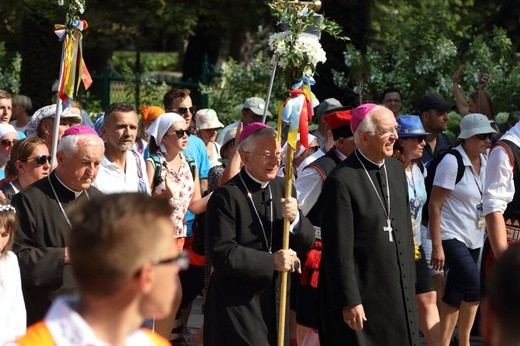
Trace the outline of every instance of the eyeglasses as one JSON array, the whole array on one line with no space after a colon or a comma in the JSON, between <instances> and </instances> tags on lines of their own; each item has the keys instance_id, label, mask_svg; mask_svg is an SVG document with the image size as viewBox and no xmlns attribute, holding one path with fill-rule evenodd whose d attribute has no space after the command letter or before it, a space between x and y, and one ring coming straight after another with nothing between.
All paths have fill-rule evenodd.
<instances>
[{"instance_id":1,"label":"eyeglasses","mask_svg":"<svg viewBox=\"0 0 520 346\"><path fill-rule=\"evenodd\" d=\"M177 112L181 115L183 115L187 113L189 111L192 115L195 111L195 107L193 106L191 107L181 107L174 109L173 110Z\"/></svg>"},{"instance_id":2,"label":"eyeglasses","mask_svg":"<svg viewBox=\"0 0 520 346\"><path fill-rule=\"evenodd\" d=\"M7 147L14 145L17 141L18 140L13 140L3 139L5 140L1 140L1 142L2 146Z\"/></svg>"},{"instance_id":3,"label":"eyeglasses","mask_svg":"<svg viewBox=\"0 0 520 346\"><path fill-rule=\"evenodd\" d=\"M34 161L39 165L43 165L46 163L52 164L51 163L52 157L47 155L39 155L33 158L29 158L25 160L23 160L24 162L32 160L36 160Z\"/></svg>"},{"instance_id":4,"label":"eyeglasses","mask_svg":"<svg viewBox=\"0 0 520 346\"><path fill-rule=\"evenodd\" d=\"M417 143L423 143L421 142L425 141L425 136L417 136L413 137L403 137L403 139L411 139L415 141Z\"/></svg>"},{"instance_id":5,"label":"eyeglasses","mask_svg":"<svg viewBox=\"0 0 520 346\"><path fill-rule=\"evenodd\" d=\"M282 158L282 157L281 153L276 154L266 153L261 154L259 153L247 152L247 153L258 156L259 157L263 160L267 162L271 162L271 161L275 160L278 162L280 162Z\"/></svg>"},{"instance_id":6,"label":"eyeglasses","mask_svg":"<svg viewBox=\"0 0 520 346\"><path fill-rule=\"evenodd\" d=\"M315 152L316 152L321 148L318 146L313 146L309 147L309 149L314 151Z\"/></svg>"},{"instance_id":7,"label":"eyeglasses","mask_svg":"<svg viewBox=\"0 0 520 346\"><path fill-rule=\"evenodd\" d=\"M480 140L485 140L487 139L491 141L493 136L493 133L489 133L485 134L479 134L475 136Z\"/></svg>"},{"instance_id":8,"label":"eyeglasses","mask_svg":"<svg viewBox=\"0 0 520 346\"><path fill-rule=\"evenodd\" d=\"M151 264L155 266L169 264L176 264L179 268L181 270L186 270L189 266L189 257L187 251L183 251L176 256L175 256L168 258L163 259L161 260L155 259L151 261Z\"/></svg>"},{"instance_id":9,"label":"eyeglasses","mask_svg":"<svg viewBox=\"0 0 520 346\"><path fill-rule=\"evenodd\" d=\"M175 134L178 138L183 138L185 134L188 138L190 136L190 132L187 130L175 130L177 131L170 132L167 134L171 135Z\"/></svg>"},{"instance_id":10,"label":"eyeglasses","mask_svg":"<svg viewBox=\"0 0 520 346\"><path fill-rule=\"evenodd\" d=\"M398 134L401 129L401 125L396 125L395 127L391 127L381 128L378 129L378 133L382 135L397 134Z\"/></svg>"}]
</instances>

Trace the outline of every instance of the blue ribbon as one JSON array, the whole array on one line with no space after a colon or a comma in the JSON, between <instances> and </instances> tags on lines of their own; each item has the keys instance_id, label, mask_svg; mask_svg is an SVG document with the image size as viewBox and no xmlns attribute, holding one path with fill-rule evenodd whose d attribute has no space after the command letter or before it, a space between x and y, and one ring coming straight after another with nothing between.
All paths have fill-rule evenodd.
<instances>
[{"instance_id":1,"label":"blue ribbon","mask_svg":"<svg viewBox=\"0 0 520 346\"><path fill-rule=\"evenodd\" d=\"M304 75L297 83L292 86L292 89L298 89L304 86L302 85L305 84L309 86L309 87L315 84L315 81L313 77L311 76Z\"/></svg>"}]
</instances>

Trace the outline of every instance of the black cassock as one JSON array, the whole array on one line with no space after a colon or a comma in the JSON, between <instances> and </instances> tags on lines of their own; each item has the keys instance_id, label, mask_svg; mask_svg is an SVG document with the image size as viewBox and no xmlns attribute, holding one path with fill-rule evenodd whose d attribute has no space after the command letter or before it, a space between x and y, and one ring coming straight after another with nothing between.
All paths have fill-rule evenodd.
<instances>
[{"instance_id":1,"label":"black cassock","mask_svg":"<svg viewBox=\"0 0 520 346\"><path fill-rule=\"evenodd\" d=\"M209 285L205 307L204 322L204 345L253 345L257 346L274 345L277 339L277 308L278 272L274 271L274 252L282 248L283 219L281 213L280 200L283 196L284 188L284 179L277 178L269 183L268 187L264 189L243 170L230 181L216 190L210 199L206 213L205 234L206 244L214 271ZM300 221L290 238L290 247L297 252L307 252L314 242L314 229L306 217L300 212ZM268 199L272 199L273 213L273 229L271 238L269 216L270 210ZM247 189L251 194L254 204L262 221L264 231L248 196Z\"/></svg>"},{"instance_id":2,"label":"black cassock","mask_svg":"<svg viewBox=\"0 0 520 346\"><path fill-rule=\"evenodd\" d=\"M385 163L389 186L391 211L390 216L393 241L389 241L389 233L384 231L383 227L387 226L386 217L383 206L374 189L375 187L386 207L387 201L387 192L384 166L380 168L366 159L357 151L340 164L329 176L325 182L320 199L322 203L321 219L323 248L319 280L320 310L320 340L322 345L418 345L418 330L417 307L415 301L415 279L414 246L408 203L406 179L402 164L394 158L386 158ZM356 332L349 328L342 318L342 307L362 304L367 320L362 331ZM370 181L361 163L364 164L374 184Z\"/></svg>"},{"instance_id":3,"label":"black cassock","mask_svg":"<svg viewBox=\"0 0 520 346\"><path fill-rule=\"evenodd\" d=\"M74 201L101 194L99 190L91 186L76 199L74 192L68 189L60 183L53 171L48 178L46 177L34 183L13 197L12 203L16 210L19 221L19 226L15 234L13 250L17 255L20 267L23 293L26 307L28 324L35 323L43 318L53 299L63 293L68 293L74 290L72 272L69 265L64 263L64 249L70 227L59 205L49 182L49 177L64 210Z\"/></svg>"}]
</instances>

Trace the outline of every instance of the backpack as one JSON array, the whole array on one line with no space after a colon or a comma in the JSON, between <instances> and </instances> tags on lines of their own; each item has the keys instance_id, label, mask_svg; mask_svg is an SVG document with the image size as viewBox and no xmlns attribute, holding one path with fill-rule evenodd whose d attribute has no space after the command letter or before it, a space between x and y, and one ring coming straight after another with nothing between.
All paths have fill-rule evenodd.
<instances>
[{"instance_id":1,"label":"backpack","mask_svg":"<svg viewBox=\"0 0 520 346\"><path fill-rule=\"evenodd\" d=\"M155 168L154 173L152 185L152 189L159 185L159 184L163 182L161 175L162 168L162 164L159 156L156 152L155 154L151 154L150 157L153 161L154 167ZM192 178L195 179L195 174L197 166L196 165L195 161L188 156L187 155L189 167L192 174Z\"/></svg>"},{"instance_id":2,"label":"backpack","mask_svg":"<svg viewBox=\"0 0 520 346\"><path fill-rule=\"evenodd\" d=\"M461 180L463 176L465 171L465 167L463 162L461 153L455 149L450 149L442 152L436 156L425 166L421 163L419 167L424 174L425 167L427 170L427 175L425 179L425 185L427 197L426 203L424 204L422 216L422 224L427 227L429 218L428 207L432 189L437 167L444 157L448 154L455 156L457 163L457 171L455 183L456 185Z\"/></svg>"}]
</instances>

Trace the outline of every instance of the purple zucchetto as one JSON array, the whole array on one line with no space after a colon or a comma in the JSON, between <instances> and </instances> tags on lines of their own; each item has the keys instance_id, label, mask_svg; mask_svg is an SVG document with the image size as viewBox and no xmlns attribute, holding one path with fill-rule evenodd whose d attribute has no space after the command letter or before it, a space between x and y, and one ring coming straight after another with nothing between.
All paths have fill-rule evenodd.
<instances>
[{"instance_id":1,"label":"purple zucchetto","mask_svg":"<svg viewBox=\"0 0 520 346\"><path fill-rule=\"evenodd\" d=\"M92 128L88 126L84 125L77 125L71 127L65 131L62 137L63 139L67 136L74 135L87 134L91 134L97 136L98 136L97 132Z\"/></svg>"}]
</instances>

